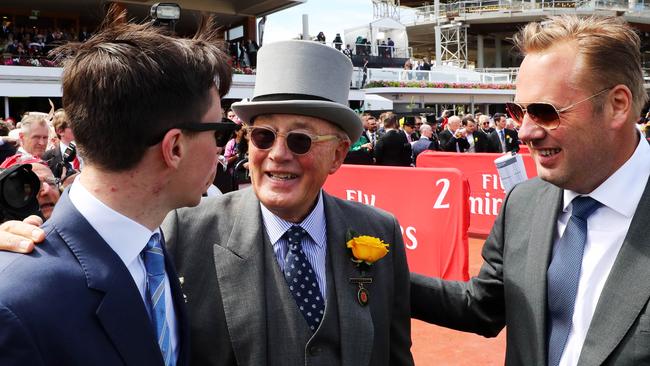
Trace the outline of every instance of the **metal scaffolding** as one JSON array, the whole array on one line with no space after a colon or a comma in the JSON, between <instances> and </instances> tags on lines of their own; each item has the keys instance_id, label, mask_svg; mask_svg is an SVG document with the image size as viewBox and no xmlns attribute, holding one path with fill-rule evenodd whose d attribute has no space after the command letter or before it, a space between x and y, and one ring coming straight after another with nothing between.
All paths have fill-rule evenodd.
<instances>
[{"instance_id":1,"label":"metal scaffolding","mask_svg":"<svg viewBox=\"0 0 650 366\"><path fill-rule=\"evenodd\" d=\"M373 4L373 15L375 20L380 19L387 18L391 18L400 21L399 6L400 8L400 0L372 0Z\"/></svg>"},{"instance_id":2,"label":"metal scaffolding","mask_svg":"<svg viewBox=\"0 0 650 366\"><path fill-rule=\"evenodd\" d=\"M441 25L435 27L436 35L436 56L437 64L454 65L465 69L468 65L468 61L467 52L468 44L467 30L468 26L458 22L453 22L449 24Z\"/></svg>"}]
</instances>

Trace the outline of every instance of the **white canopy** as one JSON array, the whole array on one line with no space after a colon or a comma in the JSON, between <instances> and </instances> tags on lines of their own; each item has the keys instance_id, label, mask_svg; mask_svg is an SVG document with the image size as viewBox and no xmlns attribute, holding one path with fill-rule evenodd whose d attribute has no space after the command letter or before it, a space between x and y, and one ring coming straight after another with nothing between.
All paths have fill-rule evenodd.
<instances>
[{"instance_id":1,"label":"white canopy","mask_svg":"<svg viewBox=\"0 0 650 366\"><path fill-rule=\"evenodd\" d=\"M391 100L376 94L365 94L364 109L366 111L393 111L393 103Z\"/></svg>"},{"instance_id":2,"label":"white canopy","mask_svg":"<svg viewBox=\"0 0 650 366\"><path fill-rule=\"evenodd\" d=\"M377 55L377 40L381 44L382 41L388 42L389 37L394 43L395 51L395 57L410 57L406 52L408 48L408 38L405 26L392 18L382 18L363 26L345 30L344 33L344 41L353 48L356 40L359 36L370 41L372 46L373 54Z\"/></svg>"}]
</instances>

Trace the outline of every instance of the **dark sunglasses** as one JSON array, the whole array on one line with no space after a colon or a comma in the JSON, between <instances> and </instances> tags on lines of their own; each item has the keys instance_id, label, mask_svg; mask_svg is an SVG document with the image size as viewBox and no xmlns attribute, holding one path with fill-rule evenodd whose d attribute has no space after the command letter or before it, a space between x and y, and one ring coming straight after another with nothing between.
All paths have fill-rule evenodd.
<instances>
[{"instance_id":1,"label":"dark sunglasses","mask_svg":"<svg viewBox=\"0 0 650 366\"><path fill-rule=\"evenodd\" d=\"M150 147L160 142L168 131L175 128L195 132L214 131L216 145L219 147L224 147L231 138L233 133L238 125L233 122L230 121L226 122L217 122L195 123L190 122L177 124L164 131L159 137L150 142Z\"/></svg>"},{"instance_id":2,"label":"dark sunglasses","mask_svg":"<svg viewBox=\"0 0 650 366\"><path fill-rule=\"evenodd\" d=\"M550 103L544 102L525 103L521 104L514 102L505 103L507 112L515 121L521 125L526 114L529 116L536 125L548 130L553 130L559 127L560 123L560 115L565 112L584 102L594 98L611 89L611 87L602 90L588 97L563 108L559 109Z\"/></svg>"},{"instance_id":3,"label":"dark sunglasses","mask_svg":"<svg viewBox=\"0 0 650 366\"><path fill-rule=\"evenodd\" d=\"M274 144L277 136L281 136L285 137L287 148L293 153L297 155L302 155L309 152L313 143L314 143L339 139L339 137L335 135L312 135L305 132L297 132L291 131L287 133L280 133L271 128L261 126L257 127L253 126L248 128L250 140L255 147L261 150L269 150Z\"/></svg>"}]
</instances>

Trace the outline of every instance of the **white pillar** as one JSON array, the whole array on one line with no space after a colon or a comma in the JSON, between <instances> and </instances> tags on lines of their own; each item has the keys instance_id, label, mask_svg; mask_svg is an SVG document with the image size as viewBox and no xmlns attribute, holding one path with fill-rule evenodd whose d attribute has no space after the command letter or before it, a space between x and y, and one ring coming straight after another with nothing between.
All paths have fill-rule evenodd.
<instances>
[{"instance_id":1,"label":"white pillar","mask_svg":"<svg viewBox=\"0 0 650 366\"><path fill-rule=\"evenodd\" d=\"M484 68L484 36L479 34L477 37L477 68Z\"/></svg>"},{"instance_id":2,"label":"white pillar","mask_svg":"<svg viewBox=\"0 0 650 366\"><path fill-rule=\"evenodd\" d=\"M442 64L442 51L441 30L440 26L435 26L435 42L436 62L436 66L441 66Z\"/></svg>"},{"instance_id":3,"label":"white pillar","mask_svg":"<svg viewBox=\"0 0 650 366\"><path fill-rule=\"evenodd\" d=\"M496 36L495 37L495 67L497 68L501 68L502 66L502 57L501 46L502 36L498 35Z\"/></svg>"},{"instance_id":4,"label":"white pillar","mask_svg":"<svg viewBox=\"0 0 650 366\"><path fill-rule=\"evenodd\" d=\"M309 27L308 14L303 14L302 17L302 29L303 27L302 34L302 39L305 40L310 40L309 31Z\"/></svg>"},{"instance_id":5,"label":"white pillar","mask_svg":"<svg viewBox=\"0 0 650 366\"><path fill-rule=\"evenodd\" d=\"M4 99L4 111L5 119L9 118L10 117L9 102L9 97L5 96Z\"/></svg>"}]
</instances>

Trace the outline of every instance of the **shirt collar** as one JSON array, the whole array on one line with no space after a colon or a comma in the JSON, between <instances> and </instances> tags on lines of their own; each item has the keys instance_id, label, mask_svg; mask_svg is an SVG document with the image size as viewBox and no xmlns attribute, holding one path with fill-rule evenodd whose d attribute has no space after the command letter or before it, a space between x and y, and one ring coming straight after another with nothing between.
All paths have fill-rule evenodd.
<instances>
[{"instance_id":1,"label":"shirt collar","mask_svg":"<svg viewBox=\"0 0 650 366\"><path fill-rule=\"evenodd\" d=\"M632 156L604 182L588 195L604 205L629 218L633 216L639 203L647 182L650 176L650 161L647 156L650 156L650 145L642 135L639 142ZM564 195L563 208L565 213L572 200L581 194L568 190L564 190ZM630 183L641 180L644 184L632 184Z\"/></svg>"},{"instance_id":2,"label":"shirt collar","mask_svg":"<svg viewBox=\"0 0 650 366\"><path fill-rule=\"evenodd\" d=\"M317 245L322 248L326 243L326 223L323 200L322 191L318 195L318 200L315 207L305 219L298 224L291 223L275 215L260 202L261 209L264 226L269 236L270 241L272 245L279 241L287 230L294 225L299 225L306 231Z\"/></svg>"},{"instance_id":3,"label":"shirt collar","mask_svg":"<svg viewBox=\"0 0 650 366\"><path fill-rule=\"evenodd\" d=\"M158 228L153 232L140 224L112 209L95 197L84 186L80 179L76 179L70 188L69 195L70 200L80 213L106 242L127 266L135 260L140 254L153 234L153 233L160 232Z\"/></svg>"}]
</instances>

